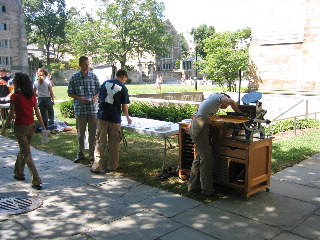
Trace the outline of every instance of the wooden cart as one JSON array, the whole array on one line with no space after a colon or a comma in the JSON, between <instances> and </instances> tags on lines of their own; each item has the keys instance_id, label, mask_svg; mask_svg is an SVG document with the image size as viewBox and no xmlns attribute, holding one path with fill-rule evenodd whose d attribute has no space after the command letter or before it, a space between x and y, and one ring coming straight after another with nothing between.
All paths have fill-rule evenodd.
<instances>
[{"instance_id":1,"label":"wooden cart","mask_svg":"<svg viewBox=\"0 0 320 240\"><path fill-rule=\"evenodd\" d=\"M228 125L211 121L210 130L214 139L213 149L214 163L213 175L214 183L232 188L238 190L246 197L247 197L265 188L268 192L270 187L271 165L272 143L272 138L259 139L255 139L251 142L236 139L231 137L232 130ZM180 147L179 151L180 165L179 176L182 178L190 175L190 173L192 162L195 156L194 146L191 137L186 131L187 123L180 123L179 132Z\"/></svg>"}]
</instances>

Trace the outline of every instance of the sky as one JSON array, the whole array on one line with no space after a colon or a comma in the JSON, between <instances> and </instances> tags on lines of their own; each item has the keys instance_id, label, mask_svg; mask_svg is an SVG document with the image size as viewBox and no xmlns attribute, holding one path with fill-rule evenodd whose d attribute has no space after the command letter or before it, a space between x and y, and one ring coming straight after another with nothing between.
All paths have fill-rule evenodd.
<instances>
[{"instance_id":1,"label":"sky","mask_svg":"<svg viewBox=\"0 0 320 240\"><path fill-rule=\"evenodd\" d=\"M193 27L197 27L203 24L215 27L216 32L227 31L232 31L247 27L252 27L253 21L250 20L254 7L254 2L257 0L157 0L163 2L165 6L165 10L164 15L168 18L179 33L188 33ZM96 5L94 0L66 0L67 7L70 8L71 6L75 7L84 6L88 9L94 9Z\"/></svg>"}]
</instances>

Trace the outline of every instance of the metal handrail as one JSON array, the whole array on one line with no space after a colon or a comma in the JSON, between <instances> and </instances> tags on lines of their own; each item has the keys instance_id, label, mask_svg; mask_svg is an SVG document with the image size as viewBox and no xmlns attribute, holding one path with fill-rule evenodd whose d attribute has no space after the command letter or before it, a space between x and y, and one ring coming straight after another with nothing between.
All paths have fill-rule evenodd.
<instances>
[{"instance_id":1,"label":"metal handrail","mask_svg":"<svg viewBox=\"0 0 320 240\"><path fill-rule=\"evenodd\" d=\"M274 122L281 121L289 119L292 119L293 117L294 121L294 132L296 136L296 129L297 131L296 124L297 118L301 118L303 117L307 118L310 115L314 115L312 114L316 115L314 117L315 121L317 118L317 114L320 114L320 112L316 112L312 113L307 113L304 115L300 115L286 118L273 120L269 125L268 128L268 134L270 134L271 126L272 123Z\"/></svg>"},{"instance_id":2,"label":"metal handrail","mask_svg":"<svg viewBox=\"0 0 320 240\"><path fill-rule=\"evenodd\" d=\"M285 114L300 104L305 101L309 102L307 101L309 100L302 100L300 101L291 107L289 108L278 116L273 119L273 121L277 120L277 119Z\"/></svg>"}]
</instances>

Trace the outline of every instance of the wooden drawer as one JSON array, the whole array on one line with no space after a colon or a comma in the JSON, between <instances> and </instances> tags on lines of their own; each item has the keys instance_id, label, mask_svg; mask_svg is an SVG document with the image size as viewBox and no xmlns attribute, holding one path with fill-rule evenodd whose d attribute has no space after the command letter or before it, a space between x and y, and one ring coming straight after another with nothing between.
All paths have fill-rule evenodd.
<instances>
[{"instance_id":1,"label":"wooden drawer","mask_svg":"<svg viewBox=\"0 0 320 240\"><path fill-rule=\"evenodd\" d=\"M241 159L246 159L247 151L246 149L229 146L219 145L221 146L214 147L214 153L216 154L225 156L230 157Z\"/></svg>"}]
</instances>

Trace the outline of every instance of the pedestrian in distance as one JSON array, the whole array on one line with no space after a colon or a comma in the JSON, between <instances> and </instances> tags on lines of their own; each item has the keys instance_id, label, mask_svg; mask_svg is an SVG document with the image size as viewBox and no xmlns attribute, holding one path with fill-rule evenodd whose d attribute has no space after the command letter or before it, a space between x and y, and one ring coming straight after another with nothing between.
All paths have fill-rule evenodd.
<instances>
[{"instance_id":1,"label":"pedestrian in distance","mask_svg":"<svg viewBox=\"0 0 320 240\"><path fill-rule=\"evenodd\" d=\"M113 171L117 169L119 164L119 156L120 142L123 137L121 127L121 110L126 117L128 124L133 123L129 116L128 109L129 99L128 90L124 83L128 80L128 75L126 71L121 69L117 71L115 79L108 80L103 83L100 90L99 95L98 125L95 152L95 159L90 172L97 173L106 173L102 169L102 164L105 156L107 144L108 144L109 156L108 167L107 171Z\"/></svg>"},{"instance_id":2,"label":"pedestrian in distance","mask_svg":"<svg viewBox=\"0 0 320 240\"><path fill-rule=\"evenodd\" d=\"M89 140L88 138L89 148L89 158L90 162L94 162L94 157L95 139L97 124L97 114L98 108L97 97L99 92L100 84L97 76L93 72L89 71L89 65L90 65L88 57L82 55L79 60L80 71L72 75L69 81L68 86L68 96L74 99L74 109L76 120L76 124L78 140L78 153L74 163L78 163L85 159L85 138L87 126L88 126Z\"/></svg>"},{"instance_id":3,"label":"pedestrian in distance","mask_svg":"<svg viewBox=\"0 0 320 240\"><path fill-rule=\"evenodd\" d=\"M30 147L30 143L35 132L34 112L41 126L44 130L46 129L39 111L37 102L36 97L33 90L32 83L28 75L20 72L16 73L13 81L15 88L14 92L10 98L10 104L9 115L5 123L1 132L1 135L5 136L6 132L6 127L8 127L13 119L15 119L14 124L14 130L19 146L19 153L18 153L14 169L14 178L17 180L24 181L25 179L24 168L26 164L31 174L32 180L32 188L39 190L43 189L41 187L42 182L39 176L31 155Z\"/></svg>"},{"instance_id":4,"label":"pedestrian in distance","mask_svg":"<svg viewBox=\"0 0 320 240\"><path fill-rule=\"evenodd\" d=\"M156 88L156 93L159 91L160 94L162 90L161 87L161 86L163 82L161 75L157 75L155 86Z\"/></svg>"},{"instance_id":5,"label":"pedestrian in distance","mask_svg":"<svg viewBox=\"0 0 320 240\"><path fill-rule=\"evenodd\" d=\"M53 107L54 103L54 95L52 87L52 83L48 77L48 73L49 74L47 70L43 68L39 68L37 74L37 79L34 84L34 90L38 97L38 104L40 111L44 124L47 128L53 127L54 123L54 111Z\"/></svg>"}]
</instances>

